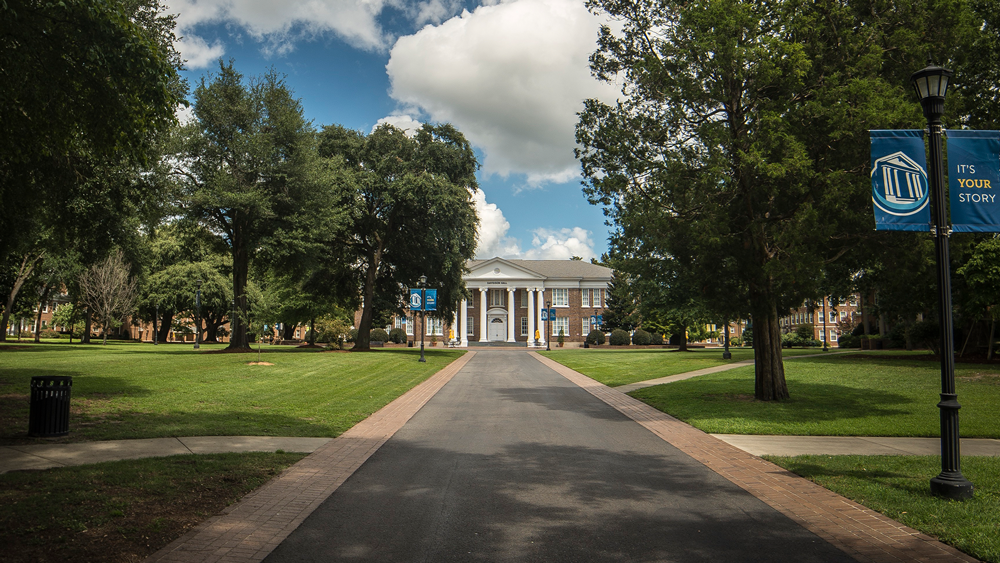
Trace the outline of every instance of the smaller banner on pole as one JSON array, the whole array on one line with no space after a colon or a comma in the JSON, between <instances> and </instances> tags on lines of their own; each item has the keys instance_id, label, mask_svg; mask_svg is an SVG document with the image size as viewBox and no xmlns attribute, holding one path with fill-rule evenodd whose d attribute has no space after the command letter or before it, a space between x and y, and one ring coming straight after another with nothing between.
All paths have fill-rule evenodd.
<instances>
[{"instance_id":1,"label":"smaller banner on pole","mask_svg":"<svg viewBox=\"0 0 1000 563\"><path fill-rule=\"evenodd\" d=\"M436 311L437 291L436 289L428 289L425 296L424 300L425 310L430 311Z\"/></svg>"},{"instance_id":2,"label":"smaller banner on pole","mask_svg":"<svg viewBox=\"0 0 1000 563\"><path fill-rule=\"evenodd\" d=\"M947 135L951 220L953 232L1000 232L1000 187L1000 131L948 130Z\"/></svg>"},{"instance_id":3,"label":"smaller banner on pole","mask_svg":"<svg viewBox=\"0 0 1000 563\"><path fill-rule=\"evenodd\" d=\"M877 230L930 231L929 185L926 170L926 155L922 130L871 130L870 134L871 142L871 167L872 197Z\"/></svg>"}]
</instances>

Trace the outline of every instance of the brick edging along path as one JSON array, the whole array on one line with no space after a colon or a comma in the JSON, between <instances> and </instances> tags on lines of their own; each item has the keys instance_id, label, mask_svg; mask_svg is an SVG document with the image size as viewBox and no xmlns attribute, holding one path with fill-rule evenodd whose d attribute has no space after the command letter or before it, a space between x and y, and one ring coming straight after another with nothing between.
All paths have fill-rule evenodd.
<instances>
[{"instance_id":1,"label":"brick edging along path","mask_svg":"<svg viewBox=\"0 0 1000 563\"><path fill-rule=\"evenodd\" d=\"M884 563L925 562L973 562L977 560L930 537L834 493L812 482L730 445L637 400L536 353L530 352L539 361L652 432L659 437L861 562Z\"/></svg>"},{"instance_id":2,"label":"brick edging along path","mask_svg":"<svg viewBox=\"0 0 1000 563\"><path fill-rule=\"evenodd\" d=\"M470 351L400 397L289 468L277 477L226 509L222 515L211 518L146 559L147 562L182 563L204 562L249 563L261 561L293 531L458 372L477 352Z\"/></svg>"}]
</instances>

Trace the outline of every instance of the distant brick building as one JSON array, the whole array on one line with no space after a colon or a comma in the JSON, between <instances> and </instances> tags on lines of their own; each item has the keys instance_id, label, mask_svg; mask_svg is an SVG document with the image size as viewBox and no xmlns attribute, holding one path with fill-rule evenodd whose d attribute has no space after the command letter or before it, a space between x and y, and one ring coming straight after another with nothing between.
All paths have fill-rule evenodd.
<instances>
[{"instance_id":1,"label":"distant brick building","mask_svg":"<svg viewBox=\"0 0 1000 563\"><path fill-rule=\"evenodd\" d=\"M846 299L824 298L818 302L805 304L790 311L788 315L782 317L780 323L784 333L794 332L799 326L809 324L813 325L814 338L822 342L825 337L830 345L837 345L842 332L857 325L861 318L858 295L852 295Z\"/></svg>"},{"instance_id":2,"label":"distant brick building","mask_svg":"<svg viewBox=\"0 0 1000 563\"><path fill-rule=\"evenodd\" d=\"M421 328L414 314L394 319L392 327L405 329L408 335L419 338L419 331L424 331L425 336L447 341L453 331L460 347L497 344L534 346L534 332L539 331L538 346L545 346L547 341L556 341L561 330L566 343L582 343L589 332L597 327L595 321L604 313L612 269L578 260L512 260L493 258L488 260L472 260L467 263L469 273L463 278L472 298L461 301L453 318L444 320L428 318L426 328ZM556 309L556 318L548 322L548 330L541 320L541 308Z\"/></svg>"}]
</instances>

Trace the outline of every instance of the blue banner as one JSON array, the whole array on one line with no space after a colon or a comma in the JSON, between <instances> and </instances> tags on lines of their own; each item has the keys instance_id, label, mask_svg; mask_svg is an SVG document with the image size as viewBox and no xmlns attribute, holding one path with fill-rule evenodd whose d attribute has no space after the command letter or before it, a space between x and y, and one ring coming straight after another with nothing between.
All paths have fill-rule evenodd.
<instances>
[{"instance_id":1,"label":"blue banner","mask_svg":"<svg viewBox=\"0 0 1000 563\"><path fill-rule=\"evenodd\" d=\"M1000 199L996 196L1000 188L1000 131L947 130L947 140L951 218L953 232L1000 232Z\"/></svg>"},{"instance_id":2,"label":"blue banner","mask_svg":"<svg viewBox=\"0 0 1000 563\"><path fill-rule=\"evenodd\" d=\"M410 289L410 311L418 311L422 310L423 304L423 300L420 289Z\"/></svg>"},{"instance_id":3,"label":"blue banner","mask_svg":"<svg viewBox=\"0 0 1000 563\"><path fill-rule=\"evenodd\" d=\"M929 187L926 170L926 156L922 130L871 130L870 134L871 142L871 167L872 197L877 230L930 231Z\"/></svg>"},{"instance_id":4,"label":"blue banner","mask_svg":"<svg viewBox=\"0 0 1000 563\"><path fill-rule=\"evenodd\" d=\"M425 310L430 311L436 311L437 291L436 289L427 289L424 300Z\"/></svg>"}]
</instances>

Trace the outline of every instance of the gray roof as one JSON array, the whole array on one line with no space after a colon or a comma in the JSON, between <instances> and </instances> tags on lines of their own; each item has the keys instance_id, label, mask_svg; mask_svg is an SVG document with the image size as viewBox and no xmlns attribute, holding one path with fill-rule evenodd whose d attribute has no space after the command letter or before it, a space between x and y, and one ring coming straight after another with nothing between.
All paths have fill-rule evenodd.
<instances>
[{"instance_id":1,"label":"gray roof","mask_svg":"<svg viewBox=\"0 0 1000 563\"><path fill-rule=\"evenodd\" d=\"M529 270L547 278L560 278L611 279L612 269L585 261L577 260L536 260L502 259L521 268ZM470 260L466 266L471 270L482 264L495 259L488 260Z\"/></svg>"}]
</instances>

